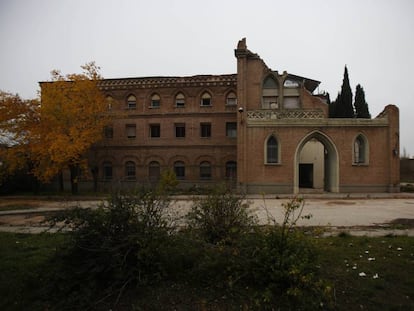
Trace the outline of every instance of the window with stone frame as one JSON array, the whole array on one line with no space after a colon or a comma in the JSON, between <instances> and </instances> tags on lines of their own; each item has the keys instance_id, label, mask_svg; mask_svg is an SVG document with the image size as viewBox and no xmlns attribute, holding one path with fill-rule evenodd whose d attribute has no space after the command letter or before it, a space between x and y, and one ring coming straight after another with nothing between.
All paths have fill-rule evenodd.
<instances>
[{"instance_id":1,"label":"window with stone frame","mask_svg":"<svg viewBox=\"0 0 414 311\"><path fill-rule=\"evenodd\" d=\"M212 99L210 93L206 92L204 92L201 97L201 101L200 105L203 107L207 107L212 105Z\"/></svg>"},{"instance_id":2,"label":"window with stone frame","mask_svg":"<svg viewBox=\"0 0 414 311\"><path fill-rule=\"evenodd\" d=\"M269 137L266 142L266 158L265 160L266 164L275 164L279 162L278 156L279 148L277 139L276 139L273 135Z\"/></svg>"},{"instance_id":3,"label":"window with stone frame","mask_svg":"<svg viewBox=\"0 0 414 311\"><path fill-rule=\"evenodd\" d=\"M127 98L127 109L136 109L137 105L137 101L135 96L131 94Z\"/></svg>"},{"instance_id":4,"label":"window with stone frame","mask_svg":"<svg viewBox=\"0 0 414 311\"><path fill-rule=\"evenodd\" d=\"M229 106L233 106L237 105L237 97L235 93L233 92L229 92L231 93L228 93L226 100L226 105Z\"/></svg>"},{"instance_id":5,"label":"window with stone frame","mask_svg":"<svg viewBox=\"0 0 414 311\"><path fill-rule=\"evenodd\" d=\"M150 108L160 108L161 99L159 95L157 94L153 94L151 98L151 101Z\"/></svg>"},{"instance_id":6,"label":"window with stone frame","mask_svg":"<svg viewBox=\"0 0 414 311\"><path fill-rule=\"evenodd\" d=\"M183 93L178 93L175 98L175 107L180 108L184 108L185 106L185 97Z\"/></svg>"},{"instance_id":7,"label":"window with stone frame","mask_svg":"<svg viewBox=\"0 0 414 311\"><path fill-rule=\"evenodd\" d=\"M361 134L355 138L353 146L353 164L360 165L368 164L368 146L367 139Z\"/></svg>"},{"instance_id":8,"label":"window with stone frame","mask_svg":"<svg viewBox=\"0 0 414 311\"><path fill-rule=\"evenodd\" d=\"M279 108L278 99L279 88L278 84L273 76L269 76L264 80L262 88L262 109L277 109Z\"/></svg>"}]
</instances>

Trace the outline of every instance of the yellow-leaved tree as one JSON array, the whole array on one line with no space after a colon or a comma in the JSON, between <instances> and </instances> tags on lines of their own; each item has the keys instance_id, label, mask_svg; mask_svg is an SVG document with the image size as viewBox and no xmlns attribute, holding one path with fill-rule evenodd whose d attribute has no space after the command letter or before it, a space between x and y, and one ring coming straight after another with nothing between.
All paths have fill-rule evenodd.
<instances>
[{"instance_id":1,"label":"yellow-leaved tree","mask_svg":"<svg viewBox=\"0 0 414 311\"><path fill-rule=\"evenodd\" d=\"M39 121L39 113L40 103L38 99L23 100L19 95L6 92L0 90L0 186L10 176L14 175L18 171L30 171L33 166L31 160L31 153L30 146L34 143L33 128L36 127Z\"/></svg>"},{"instance_id":2,"label":"yellow-leaved tree","mask_svg":"<svg viewBox=\"0 0 414 311\"><path fill-rule=\"evenodd\" d=\"M96 64L92 62L80 67L84 70L81 74L71 74L63 75L58 71L52 71L51 81L41 83L41 95L40 120L33 132L39 143L31 145L32 156L35 164L33 174L42 181L47 182L66 169L70 169L72 193L78 193L78 177L81 169L87 170L87 152L93 144L102 138L103 130L108 121L106 112L107 108L105 97L99 88L98 82L102 79Z\"/></svg>"}]
</instances>

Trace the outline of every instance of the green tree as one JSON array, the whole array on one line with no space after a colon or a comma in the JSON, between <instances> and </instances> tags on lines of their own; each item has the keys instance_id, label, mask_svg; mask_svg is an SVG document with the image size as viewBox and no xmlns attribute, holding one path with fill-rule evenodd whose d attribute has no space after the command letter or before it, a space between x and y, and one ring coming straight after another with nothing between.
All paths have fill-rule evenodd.
<instances>
[{"instance_id":1,"label":"green tree","mask_svg":"<svg viewBox=\"0 0 414 311\"><path fill-rule=\"evenodd\" d=\"M354 104L356 117L359 118L365 118L370 119L371 117L369 110L368 105L365 99L365 95L363 87L359 84L356 87L355 99Z\"/></svg>"}]
</instances>

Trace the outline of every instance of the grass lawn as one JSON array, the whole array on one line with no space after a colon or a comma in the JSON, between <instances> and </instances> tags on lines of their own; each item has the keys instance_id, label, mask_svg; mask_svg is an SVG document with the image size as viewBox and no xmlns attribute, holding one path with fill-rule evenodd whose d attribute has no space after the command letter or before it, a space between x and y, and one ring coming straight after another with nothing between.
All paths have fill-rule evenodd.
<instances>
[{"instance_id":1,"label":"grass lawn","mask_svg":"<svg viewBox=\"0 0 414 311\"><path fill-rule=\"evenodd\" d=\"M328 281L334 294L335 310L414 310L414 238L393 236L377 238L343 236L313 239L320 254L319 269L321 277ZM43 300L44 274L49 272L48 263L64 240L64 234L45 234L35 235L0 233L0 310L46 310ZM122 310L240 310L244 292L238 297L228 297L216 288L193 288L184 278L170 281L146 288L142 288L138 292L129 292L120 303Z\"/></svg>"}]
</instances>

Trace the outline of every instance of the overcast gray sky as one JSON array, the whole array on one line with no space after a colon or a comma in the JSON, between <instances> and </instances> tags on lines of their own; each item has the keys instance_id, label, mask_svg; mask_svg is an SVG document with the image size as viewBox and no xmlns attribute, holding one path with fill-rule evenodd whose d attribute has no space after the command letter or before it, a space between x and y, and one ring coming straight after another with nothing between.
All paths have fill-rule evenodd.
<instances>
[{"instance_id":1,"label":"overcast gray sky","mask_svg":"<svg viewBox=\"0 0 414 311\"><path fill-rule=\"evenodd\" d=\"M414 156L414 1L410 0L297 0L291 1L267 0L212 0L206 1L185 0L0 0L0 90L17 93L24 98L37 97L38 81L49 80L51 69L59 69L64 73L81 72L80 66L93 60L101 67L101 72L105 78L110 78L170 75L221 74L236 73L236 60L233 52L239 39L246 37L248 48L259 55L271 69L288 72L321 81L319 91L328 91L334 100L342 84L344 66L347 65L352 89L359 83L363 86L372 116L377 116L387 104L396 104L400 109L401 149Z\"/></svg>"}]
</instances>

